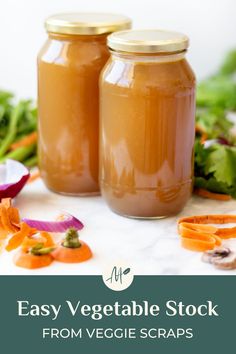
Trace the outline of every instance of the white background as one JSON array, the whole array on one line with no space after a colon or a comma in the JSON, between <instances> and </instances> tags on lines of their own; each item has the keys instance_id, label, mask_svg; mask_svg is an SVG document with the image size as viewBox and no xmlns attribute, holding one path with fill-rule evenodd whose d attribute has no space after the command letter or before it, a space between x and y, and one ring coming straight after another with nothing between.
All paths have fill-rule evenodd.
<instances>
[{"instance_id":1,"label":"white background","mask_svg":"<svg viewBox=\"0 0 236 354\"><path fill-rule=\"evenodd\" d=\"M188 57L199 79L208 75L216 69L225 53L228 49L236 47L236 0L230 0L5 0L1 0L0 17L0 88L12 90L20 97L36 97L37 80L36 75L36 56L46 37L43 25L44 20L48 15L60 12L77 11L116 12L125 14L133 18L133 27L140 28L159 28L177 30L188 34L191 40L191 45Z\"/></svg>"}]
</instances>

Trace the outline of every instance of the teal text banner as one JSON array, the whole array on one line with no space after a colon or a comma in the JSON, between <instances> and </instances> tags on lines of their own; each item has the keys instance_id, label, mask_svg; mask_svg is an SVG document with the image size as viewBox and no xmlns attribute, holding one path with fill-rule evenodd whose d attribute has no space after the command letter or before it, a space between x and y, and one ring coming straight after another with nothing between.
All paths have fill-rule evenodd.
<instances>
[{"instance_id":1,"label":"teal text banner","mask_svg":"<svg viewBox=\"0 0 236 354\"><path fill-rule=\"evenodd\" d=\"M0 281L0 328L1 352L9 354L17 353L32 354L77 354L110 353L114 354L127 353L170 354L221 353L235 346L236 290L236 278L232 276L207 277L197 276L192 277L186 276L136 276L128 289L118 292L107 288L99 276L1 276Z\"/></svg>"}]
</instances>

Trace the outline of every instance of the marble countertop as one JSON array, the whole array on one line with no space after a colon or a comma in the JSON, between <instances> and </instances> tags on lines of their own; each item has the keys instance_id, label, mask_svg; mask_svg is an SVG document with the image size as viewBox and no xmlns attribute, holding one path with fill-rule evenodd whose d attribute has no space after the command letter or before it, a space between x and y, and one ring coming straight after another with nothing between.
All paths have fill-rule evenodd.
<instances>
[{"instance_id":1,"label":"marble countertop","mask_svg":"<svg viewBox=\"0 0 236 354\"><path fill-rule=\"evenodd\" d=\"M40 179L25 187L21 193L16 199L15 204L20 210L22 217L52 220L64 210L78 217L84 223L85 227L80 233L81 238L90 245L94 253L94 258L87 262L78 264L64 264L55 262L49 267L31 271L16 267L12 261L13 254L2 251L0 257L0 275L100 275L107 266L117 260L124 261L132 267L134 274L141 275L236 275L236 271L219 271L212 266L201 261L201 254L185 250L181 248L176 228L176 222L179 217L185 215L216 213L236 213L236 201L219 202L194 196L179 216L158 220L135 220L122 217L111 212L101 197L90 197L82 198L62 196L49 192ZM236 250L236 240L224 241Z\"/></svg>"}]
</instances>

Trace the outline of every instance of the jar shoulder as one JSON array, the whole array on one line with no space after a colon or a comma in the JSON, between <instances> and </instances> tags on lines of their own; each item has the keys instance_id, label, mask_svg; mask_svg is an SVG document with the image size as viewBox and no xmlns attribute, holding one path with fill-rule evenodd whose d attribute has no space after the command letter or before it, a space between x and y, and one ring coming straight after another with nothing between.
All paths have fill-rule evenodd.
<instances>
[{"instance_id":1,"label":"jar shoulder","mask_svg":"<svg viewBox=\"0 0 236 354\"><path fill-rule=\"evenodd\" d=\"M104 65L109 57L109 52L105 44L100 42L92 41L62 41L48 38L44 44L38 54L38 63L43 63L63 65L79 66L87 66L91 65L91 63Z\"/></svg>"},{"instance_id":2,"label":"jar shoulder","mask_svg":"<svg viewBox=\"0 0 236 354\"><path fill-rule=\"evenodd\" d=\"M191 67L185 58L174 62L158 63L152 62L148 63L127 61L123 60L115 60L110 58L103 70L101 78L101 85L105 85L120 87L138 87L142 89L153 87L185 87L195 87L196 83L196 77Z\"/></svg>"}]
</instances>

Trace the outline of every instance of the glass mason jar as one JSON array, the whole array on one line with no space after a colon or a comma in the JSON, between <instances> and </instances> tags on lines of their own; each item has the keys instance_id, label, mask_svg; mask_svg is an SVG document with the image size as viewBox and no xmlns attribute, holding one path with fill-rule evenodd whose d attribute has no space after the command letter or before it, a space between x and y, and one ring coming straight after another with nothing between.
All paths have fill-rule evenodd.
<instances>
[{"instance_id":1,"label":"glass mason jar","mask_svg":"<svg viewBox=\"0 0 236 354\"><path fill-rule=\"evenodd\" d=\"M98 86L99 74L110 55L106 43L107 35L113 31L130 28L131 24L130 19L121 15L103 14L62 14L53 16L47 19L45 25L49 37L38 55L38 75L39 137L39 164L42 178L49 189L59 193L75 195L87 195L99 193L98 176L98 119L99 111L98 107L99 99Z\"/></svg>"},{"instance_id":2,"label":"glass mason jar","mask_svg":"<svg viewBox=\"0 0 236 354\"><path fill-rule=\"evenodd\" d=\"M188 38L184 35L179 33L155 30L133 30L114 33L108 37L108 44L112 55L103 70L100 83L100 185L103 196L112 210L124 216L143 218L160 218L176 214L181 211L191 195L192 189L193 167L193 153L195 129L195 76L185 57L188 46Z\"/></svg>"}]
</instances>

